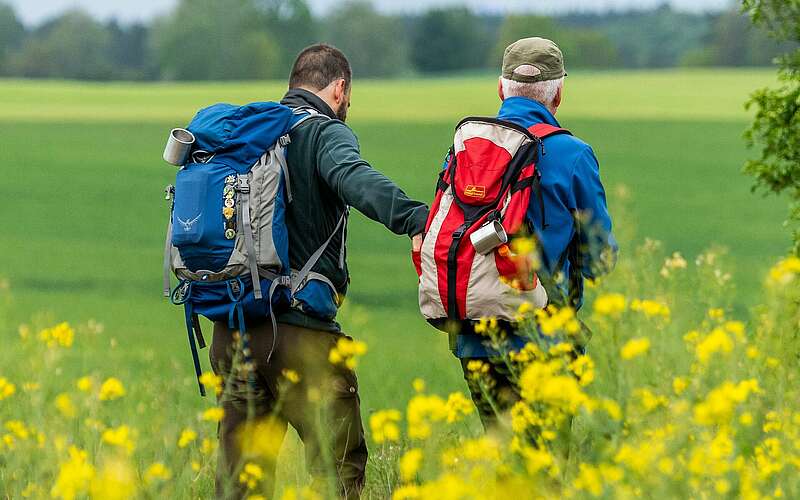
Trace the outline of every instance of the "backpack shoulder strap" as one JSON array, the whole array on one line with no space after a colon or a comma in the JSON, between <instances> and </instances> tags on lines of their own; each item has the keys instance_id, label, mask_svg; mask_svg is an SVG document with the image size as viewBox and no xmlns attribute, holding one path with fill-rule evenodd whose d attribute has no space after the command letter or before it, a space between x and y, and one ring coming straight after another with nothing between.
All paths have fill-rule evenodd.
<instances>
[{"instance_id":1,"label":"backpack shoulder strap","mask_svg":"<svg viewBox=\"0 0 800 500\"><path fill-rule=\"evenodd\" d=\"M545 123L540 123L530 126L528 130L537 137L543 139L552 135L561 134L565 134L572 135L570 131L566 129L558 127Z\"/></svg>"},{"instance_id":2,"label":"backpack shoulder strap","mask_svg":"<svg viewBox=\"0 0 800 500\"><path fill-rule=\"evenodd\" d=\"M273 151L274 156L283 172L286 187L287 199L290 204L293 199L288 164L286 158L285 148L292 142L289 133L294 130L302 124L312 119L321 119L325 121L332 119L310 107L301 107L292 110L294 118L289 130L285 135L281 136L275 145ZM261 161L265 161L262 157Z\"/></svg>"}]
</instances>

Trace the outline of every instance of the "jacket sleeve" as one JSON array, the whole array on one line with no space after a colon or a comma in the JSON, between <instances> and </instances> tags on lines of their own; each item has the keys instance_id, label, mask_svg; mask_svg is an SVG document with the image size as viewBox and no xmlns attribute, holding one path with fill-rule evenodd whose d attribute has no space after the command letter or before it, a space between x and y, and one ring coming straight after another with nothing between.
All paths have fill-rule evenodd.
<instances>
[{"instance_id":1,"label":"jacket sleeve","mask_svg":"<svg viewBox=\"0 0 800 500\"><path fill-rule=\"evenodd\" d=\"M577 214L576 224L578 241L577 250L578 265L584 277L591 279L611 271L615 264L618 251L618 245L612 233L612 222L608 210L605 192L600 178L598 161L591 148L587 146L577 157L574 165L572 182Z\"/></svg>"},{"instance_id":2,"label":"jacket sleeve","mask_svg":"<svg viewBox=\"0 0 800 500\"><path fill-rule=\"evenodd\" d=\"M347 204L355 208L369 218L382 224L394 233L414 236L424 231L428 214L428 208L424 203L412 200L395 184L383 174L372 168L370 164L361 157L358 142L352 131L341 122L334 122L322 128L317 153L317 161L318 173L328 186Z\"/></svg>"}]
</instances>

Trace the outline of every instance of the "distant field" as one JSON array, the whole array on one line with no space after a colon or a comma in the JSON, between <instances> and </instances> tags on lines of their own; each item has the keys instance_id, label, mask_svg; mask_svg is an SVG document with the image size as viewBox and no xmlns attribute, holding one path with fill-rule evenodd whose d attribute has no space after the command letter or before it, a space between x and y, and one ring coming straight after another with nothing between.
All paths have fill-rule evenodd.
<instances>
[{"instance_id":1,"label":"distant field","mask_svg":"<svg viewBox=\"0 0 800 500\"><path fill-rule=\"evenodd\" d=\"M221 101L273 100L281 97L284 83L200 84L102 84L0 81L0 228L0 276L9 279L13 297L3 326L6 332L35 316L80 323L94 317L116 341L107 351L76 355L73 378L90 370L135 380L137 376L158 374L180 382L181 392L171 388L168 415L191 414L203 405L195 395L180 311L160 299L160 262L167 212L162 193L175 171L159 159L170 127L186 124L196 108ZM595 147L612 210L624 242L649 236L691 258L713 243L728 247L739 287L737 303L744 306L767 267L788 248L787 236L781 228L785 208L780 200L760 198L749 193L750 180L739 172L748 155L741 140L749 116L742 106L750 91L774 81L770 71L701 70L693 71L573 73L568 78L561 123ZM434 391L462 390L458 365L447 352L445 339L425 325L416 310L415 277L408 257L408 243L357 214L350 225L349 245L352 291L341 321L346 331L370 344L370 351L359 368L365 414L408 398L412 377L423 376ZM494 77L479 78L356 82L351 117L365 157L414 196L429 202L439 161L450 143L453 124L462 116L494 113L498 105ZM8 366L15 354L6 352L0 359ZM623 204L620 189L630 194Z\"/></svg>"},{"instance_id":2,"label":"distant field","mask_svg":"<svg viewBox=\"0 0 800 500\"><path fill-rule=\"evenodd\" d=\"M678 71L574 72L567 77L565 102L561 111L564 118L621 119L652 121L675 120L706 120L741 121L747 118L742 104L751 90L774 82L774 72L762 70L706 69ZM186 121L197 108L219 101L243 103L278 98L286 88L285 82L174 84L107 84L0 80L0 122L133 122ZM465 112L492 113L496 107L496 79L491 75L483 77L382 81L355 81L352 121L410 122L441 123L459 119Z\"/></svg>"}]
</instances>

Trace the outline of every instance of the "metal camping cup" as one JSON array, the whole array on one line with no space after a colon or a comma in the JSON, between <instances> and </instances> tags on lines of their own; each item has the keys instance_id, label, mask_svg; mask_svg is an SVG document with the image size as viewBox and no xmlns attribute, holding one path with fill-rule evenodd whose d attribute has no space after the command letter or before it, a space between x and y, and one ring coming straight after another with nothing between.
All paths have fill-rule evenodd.
<instances>
[{"instance_id":1,"label":"metal camping cup","mask_svg":"<svg viewBox=\"0 0 800 500\"><path fill-rule=\"evenodd\" d=\"M175 166L181 166L185 165L189 155L190 150L195 141L195 136L188 130L181 128L175 128L170 133L163 155L163 159L167 162Z\"/></svg>"},{"instance_id":2,"label":"metal camping cup","mask_svg":"<svg viewBox=\"0 0 800 500\"><path fill-rule=\"evenodd\" d=\"M501 223L495 219L481 226L481 227L470 235L470 239L475 249L479 254L486 255L490 253L496 248L501 245L507 243L508 237Z\"/></svg>"}]
</instances>

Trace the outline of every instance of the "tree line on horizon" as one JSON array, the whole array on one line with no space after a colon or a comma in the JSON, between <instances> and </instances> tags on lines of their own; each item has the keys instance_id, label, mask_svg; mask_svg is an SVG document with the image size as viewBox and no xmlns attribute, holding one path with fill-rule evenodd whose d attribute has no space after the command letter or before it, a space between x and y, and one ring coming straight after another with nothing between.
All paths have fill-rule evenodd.
<instances>
[{"instance_id":1,"label":"tree line on horizon","mask_svg":"<svg viewBox=\"0 0 800 500\"><path fill-rule=\"evenodd\" d=\"M305 0L181 0L171 13L147 23L101 22L82 10L68 10L36 26L24 26L11 6L0 0L0 76L8 77L107 80L233 80L285 78L296 54L307 45L323 40L340 48L349 56L357 77L387 77L497 70L505 47L516 39L536 35L551 38L561 46L568 68L664 68L686 66L766 66L787 49L786 42L778 42L752 25L736 8L718 13L694 14L677 11L665 5L653 9L591 14L566 14L552 18L518 13L506 16L478 14L465 7L434 8L416 15L389 15L377 11L368 0L349 0L332 9L325 17L314 17Z\"/></svg>"}]
</instances>

